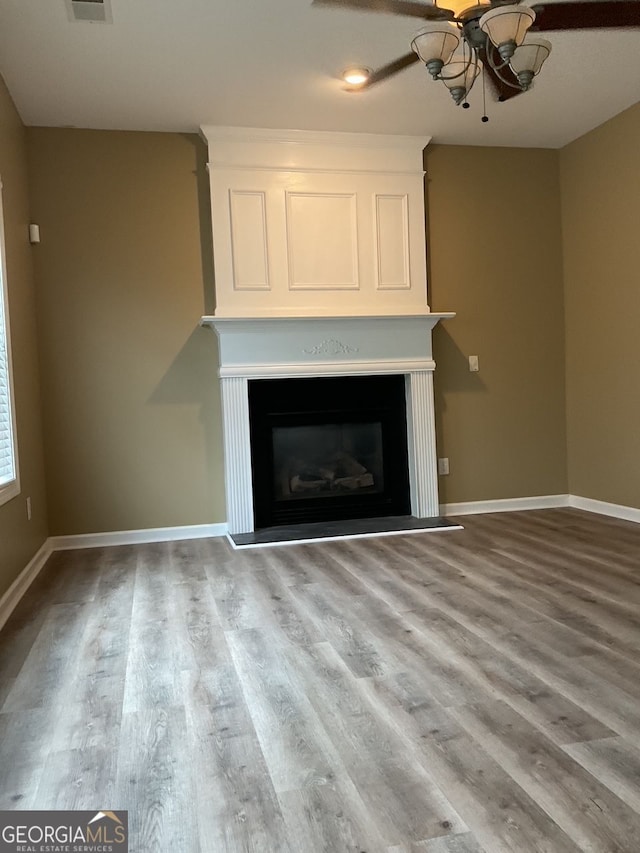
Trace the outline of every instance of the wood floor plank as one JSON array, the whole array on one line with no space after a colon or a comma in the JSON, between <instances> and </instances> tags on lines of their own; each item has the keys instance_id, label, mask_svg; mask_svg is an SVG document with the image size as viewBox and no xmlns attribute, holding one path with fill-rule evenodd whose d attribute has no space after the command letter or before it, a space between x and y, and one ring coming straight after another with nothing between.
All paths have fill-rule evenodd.
<instances>
[{"instance_id":1,"label":"wood floor plank","mask_svg":"<svg viewBox=\"0 0 640 853\"><path fill-rule=\"evenodd\" d=\"M271 548L264 549L264 558L277 572L287 585L296 585L315 582L316 578L315 568L305 556L309 554L307 546L302 545L289 545L275 550Z\"/></svg>"},{"instance_id":2,"label":"wood floor plank","mask_svg":"<svg viewBox=\"0 0 640 853\"><path fill-rule=\"evenodd\" d=\"M640 732L640 706L633 696L592 671L577 658L567 659L547 644L544 632L536 634L530 628L525 632L513 631L508 634L492 634L490 630L480 628L480 634L499 650L521 665L529 668L532 672L574 703L580 705L590 714L616 732L633 736L633 732ZM462 623L473 631L473 623L461 616Z\"/></svg>"},{"instance_id":3,"label":"wood floor plank","mask_svg":"<svg viewBox=\"0 0 640 853\"><path fill-rule=\"evenodd\" d=\"M521 597L531 609L580 633L592 643L607 646L616 645L617 650L628 649L631 658L638 655L638 631L640 624L636 605L626 602L621 603L602 597L594 597L598 589L577 581L572 576L568 579L567 567L542 567L539 558L526 549L504 548L480 556L476 554L467 556L464 565L474 565L478 567L478 576L488 588L508 589L511 594L522 593Z\"/></svg>"},{"instance_id":4,"label":"wood floor plank","mask_svg":"<svg viewBox=\"0 0 640 853\"><path fill-rule=\"evenodd\" d=\"M509 548L524 547L531 549L536 542L544 541L544 550L540 557L543 564L549 563L553 565L571 565L574 575L593 583L598 583L599 567L604 563L608 569L606 580L608 588L619 591L624 590L637 601L640 594L640 588L634 573L637 568L637 564L634 549L630 548L623 554L616 550L613 542L608 546L610 550L582 542L574 536L568 536L565 531L554 535L524 517L524 512L521 517L515 519L509 538Z\"/></svg>"},{"instance_id":5,"label":"wood floor plank","mask_svg":"<svg viewBox=\"0 0 640 853\"><path fill-rule=\"evenodd\" d=\"M386 853L485 853L471 833L466 833L459 835L439 838L417 843L405 844L387 848Z\"/></svg>"},{"instance_id":6,"label":"wood floor plank","mask_svg":"<svg viewBox=\"0 0 640 853\"><path fill-rule=\"evenodd\" d=\"M78 603L92 601L102 574L102 564L107 548L72 550L56 561L57 565L54 572L55 578L55 586L51 591L50 602L57 604Z\"/></svg>"},{"instance_id":7,"label":"wood floor plank","mask_svg":"<svg viewBox=\"0 0 640 853\"><path fill-rule=\"evenodd\" d=\"M316 582L329 581L334 589L344 594L353 595L361 595L366 592L366 588L344 564L330 555L326 548L319 548L314 545L301 545L298 550L298 558L305 567L308 574L312 575Z\"/></svg>"},{"instance_id":8,"label":"wood floor plank","mask_svg":"<svg viewBox=\"0 0 640 853\"><path fill-rule=\"evenodd\" d=\"M127 713L154 707L168 708L180 706L179 676L180 670L179 660L170 631L173 602L162 569L163 561L167 561L168 543L153 543L139 550L135 571L135 583L130 632L123 709Z\"/></svg>"},{"instance_id":9,"label":"wood floor plank","mask_svg":"<svg viewBox=\"0 0 640 853\"><path fill-rule=\"evenodd\" d=\"M94 810L97 802L113 802L115 794L117 766L117 752L106 748L82 746L82 748L62 751L58 750L50 752L45 762L38 787L33 799L39 809L64 810Z\"/></svg>"},{"instance_id":10,"label":"wood floor plank","mask_svg":"<svg viewBox=\"0 0 640 853\"><path fill-rule=\"evenodd\" d=\"M123 715L120 731L120 748L118 756L118 773L112 802L114 810L127 809L133 819L129 821L130 847L138 853L155 853L159 850L186 850L199 852L200 848L197 818L192 807L195 796L195 779L188 764L176 759L187 740L185 712L182 708L165 708L155 705Z\"/></svg>"},{"instance_id":11,"label":"wood floor plank","mask_svg":"<svg viewBox=\"0 0 640 853\"><path fill-rule=\"evenodd\" d=\"M132 850L141 853L510 853L635 853L640 845L640 526L567 508L465 517L461 531L234 551L224 538L58 552L52 556L0 634L0 809L127 808Z\"/></svg>"},{"instance_id":12,"label":"wood floor plank","mask_svg":"<svg viewBox=\"0 0 640 853\"><path fill-rule=\"evenodd\" d=\"M182 674L183 692L185 700L187 737L183 747L191 757L193 777L196 781L194 793L196 814L201 852L220 850L238 853L249 850L272 850L276 853L297 853L290 847L279 802L249 713L235 668L230 664L200 672L188 671Z\"/></svg>"},{"instance_id":13,"label":"wood floor plank","mask_svg":"<svg viewBox=\"0 0 640 853\"><path fill-rule=\"evenodd\" d=\"M288 671L281 649L274 644L273 638L256 629L228 632L227 636L234 664L239 676L246 702L276 791L296 790L311 784L322 784L335 778L341 764L337 753L320 725L308 699Z\"/></svg>"},{"instance_id":14,"label":"wood floor plank","mask_svg":"<svg viewBox=\"0 0 640 853\"><path fill-rule=\"evenodd\" d=\"M301 586L291 587L292 594L299 603L306 608L310 618L319 629L324 631L326 637L356 677L366 677L383 674L390 667L395 667L394 662L386 664L373 639L372 634L366 625L352 616L347 617L344 612L344 600L329 587L314 583L310 583Z\"/></svg>"},{"instance_id":15,"label":"wood floor plank","mask_svg":"<svg viewBox=\"0 0 640 853\"><path fill-rule=\"evenodd\" d=\"M633 810L568 756L563 750L552 744L503 702L494 702L483 706L464 706L451 711L452 715L477 741L482 742L492 755L509 774L554 820L585 851L608 851L620 853L640 848L640 826Z\"/></svg>"},{"instance_id":16,"label":"wood floor plank","mask_svg":"<svg viewBox=\"0 0 640 853\"><path fill-rule=\"evenodd\" d=\"M310 621L304 609L293 595L292 590L277 573L270 569L254 573L253 580L256 592L266 603L265 610L271 615L265 624L276 625L293 644L300 645L310 645L317 642L322 642L325 638L325 632L318 626Z\"/></svg>"},{"instance_id":17,"label":"wood floor plank","mask_svg":"<svg viewBox=\"0 0 640 853\"><path fill-rule=\"evenodd\" d=\"M17 809L24 810L39 808L37 797L37 792L57 729L62 709L59 705L0 714L0 809L9 810Z\"/></svg>"},{"instance_id":18,"label":"wood floor plank","mask_svg":"<svg viewBox=\"0 0 640 853\"><path fill-rule=\"evenodd\" d=\"M425 844L424 849L425 853L485 853L471 833L466 834L444 839L435 839Z\"/></svg>"},{"instance_id":19,"label":"wood floor plank","mask_svg":"<svg viewBox=\"0 0 640 853\"><path fill-rule=\"evenodd\" d=\"M435 609L421 607L405 615L407 622L423 633L427 639L432 638L432 648L435 654L444 655L453 662L458 661L460 666L484 686L487 695L496 695L545 732L553 742L560 744L613 736L614 732L582 708L559 693L548 684L489 643L469 631L446 614Z\"/></svg>"},{"instance_id":20,"label":"wood floor plank","mask_svg":"<svg viewBox=\"0 0 640 853\"><path fill-rule=\"evenodd\" d=\"M640 813L640 748L637 740L633 742L621 737L615 737L583 743L568 744L563 747L566 752L633 809L636 813Z\"/></svg>"},{"instance_id":21,"label":"wood floor plank","mask_svg":"<svg viewBox=\"0 0 640 853\"><path fill-rule=\"evenodd\" d=\"M8 681L18 675L40 632L49 610L50 602L40 585L46 590L50 584L51 569L48 564L41 572L42 578L38 578L39 584L31 586L17 606L0 634L0 710L8 692Z\"/></svg>"},{"instance_id":22,"label":"wood floor plank","mask_svg":"<svg viewBox=\"0 0 640 853\"><path fill-rule=\"evenodd\" d=\"M254 628L273 629L281 629L294 642L302 645L324 640L324 634L299 612L299 607L289 587L280 575L269 567L266 562L260 563L254 562L254 570L239 573L232 584L227 584L224 597L216 597L216 603L223 627L227 630L238 630Z\"/></svg>"},{"instance_id":23,"label":"wood floor plank","mask_svg":"<svg viewBox=\"0 0 640 853\"><path fill-rule=\"evenodd\" d=\"M358 801L358 796L352 785L341 780L322 785L311 785L295 791L280 792L279 797L292 849L296 853L332 853L337 850L349 853L383 853L386 849L383 841L378 834L374 823L369 819L365 809Z\"/></svg>"},{"instance_id":24,"label":"wood floor plank","mask_svg":"<svg viewBox=\"0 0 640 853\"><path fill-rule=\"evenodd\" d=\"M13 712L46 706L61 705L67 701L69 686L75 676L75 663L79 656L80 643L90 611L88 602L51 605L39 632L21 669L5 699L2 708L2 712Z\"/></svg>"},{"instance_id":25,"label":"wood floor plank","mask_svg":"<svg viewBox=\"0 0 640 853\"><path fill-rule=\"evenodd\" d=\"M493 552L489 555L481 556L477 554L470 555L466 558L458 551L446 556L446 560L460 572L459 576L446 581L445 585L448 591L460 590L464 593L472 593L477 603L487 603L493 610L497 606L506 607L507 611L501 618L502 623L516 625L523 622L541 621L546 623L549 634L553 637L555 647L561 647L567 655L587 654L592 649L597 649L598 641L605 646L615 643L617 648L633 656L637 653L636 648L637 626L631 624L628 630L618 628L620 620L613 618L608 621L609 632L604 628L599 629L581 616L580 612L565 605L560 598L547 588L542 590L529 581L521 581L517 576L517 568L509 558L502 554ZM469 567L478 569L470 578ZM422 568L416 559L416 568Z\"/></svg>"},{"instance_id":26,"label":"wood floor plank","mask_svg":"<svg viewBox=\"0 0 640 853\"><path fill-rule=\"evenodd\" d=\"M484 749L482 745L466 732L453 718L450 711L434 706L427 685L423 686L418 676L392 676L368 681L371 697L405 737L409 738L425 759L437 784L456 809L482 846L493 853L569 853L576 853L580 848Z\"/></svg>"},{"instance_id":27,"label":"wood floor plank","mask_svg":"<svg viewBox=\"0 0 640 853\"><path fill-rule=\"evenodd\" d=\"M229 653L216 603L207 580L201 580L197 575L193 578L172 584L170 606L168 614L168 630L170 630L176 667L180 670L214 668L229 662Z\"/></svg>"},{"instance_id":28,"label":"wood floor plank","mask_svg":"<svg viewBox=\"0 0 640 853\"><path fill-rule=\"evenodd\" d=\"M358 681L329 644L319 644L311 649L290 651L287 658L301 678L316 712L342 760L344 767L368 810L370 821L378 825L380 835L406 837L414 842L461 832L467 827L435 784L422 764L392 728L378 719L358 686ZM393 837L386 837L386 844L394 843Z\"/></svg>"},{"instance_id":29,"label":"wood floor plank","mask_svg":"<svg viewBox=\"0 0 640 853\"><path fill-rule=\"evenodd\" d=\"M198 558L199 549L197 543L192 540L179 540L167 543L167 571L168 577L172 583L194 583L206 581L205 561Z\"/></svg>"}]
</instances>

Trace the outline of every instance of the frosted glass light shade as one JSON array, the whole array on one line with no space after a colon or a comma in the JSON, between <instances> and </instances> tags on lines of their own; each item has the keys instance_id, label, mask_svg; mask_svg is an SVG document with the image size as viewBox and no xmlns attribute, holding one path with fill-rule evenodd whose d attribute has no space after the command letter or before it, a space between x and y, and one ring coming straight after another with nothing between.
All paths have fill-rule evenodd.
<instances>
[{"instance_id":1,"label":"frosted glass light shade","mask_svg":"<svg viewBox=\"0 0 640 853\"><path fill-rule=\"evenodd\" d=\"M474 62L468 63L467 58L457 58L450 61L445 68L446 76L441 77L446 86L451 90L460 88L464 88L465 92L468 93L472 86L481 69L481 62Z\"/></svg>"},{"instance_id":2,"label":"frosted glass light shade","mask_svg":"<svg viewBox=\"0 0 640 853\"><path fill-rule=\"evenodd\" d=\"M496 47L509 43L522 44L527 31L534 21L536 16L535 12L530 8L522 5L497 6L484 14L479 21L480 27Z\"/></svg>"},{"instance_id":3,"label":"frosted glass light shade","mask_svg":"<svg viewBox=\"0 0 640 853\"><path fill-rule=\"evenodd\" d=\"M425 64L438 60L444 65L448 63L459 42L460 38L457 29L453 26L445 22L435 22L422 27L411 42L411 48Z\"/></svg>"},{"instance_id":4,"label":"frosted glass light shade","mask_svg":"<svg viewBox=\"0 0 640 853\"><path fill-rule=\"evenodd\" d=\"M550 54L552 45L547 40L540 38L533 39L528 37L526 41L516 49L510 61L510 65L513 71L518 75L524 72L529 72L534 76L538 74L544 62Z\"/></svg>"}]
</instances>

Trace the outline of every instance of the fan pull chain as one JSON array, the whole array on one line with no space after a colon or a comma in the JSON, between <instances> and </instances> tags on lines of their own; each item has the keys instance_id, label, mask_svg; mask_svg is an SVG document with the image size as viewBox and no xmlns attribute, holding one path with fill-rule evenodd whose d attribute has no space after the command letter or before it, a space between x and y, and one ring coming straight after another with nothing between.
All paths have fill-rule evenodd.
<instances>
[{"instance_id":1,"label":"fan pull chain","mask_svg":"<svg viewBox=\"0 0 640 853\"><path fill-rule=\"evenodd\" d=\"M467 99L467 93L465 90L465 95L464 100L462 104L462 109L469 109L470 105ZM466 41L463 41L462 56L464 62L466 62L466 50L467 46Z\"/></svg>"},{"instance_id":2,"label":"fan pull chain","mask_svg":"<svg viewBox=\"0 0 640 853\"><path fill-rule=\"evenodd\" d=\"M486 105L486 71L483 65L482 74L483 113L481 120L484 123L488 122L489 118L487 114Z\"/></svg>"}]
</instances>

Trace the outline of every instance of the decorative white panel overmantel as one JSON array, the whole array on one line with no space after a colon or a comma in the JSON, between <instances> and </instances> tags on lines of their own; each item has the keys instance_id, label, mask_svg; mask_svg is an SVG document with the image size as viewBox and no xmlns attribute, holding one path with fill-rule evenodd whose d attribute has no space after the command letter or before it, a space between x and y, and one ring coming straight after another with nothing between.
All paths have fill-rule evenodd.
<instances>
[{"instance_id":1,"label":"decorative white panel overmantel","mask_svg":"<svg viewBox=\"0 0 640 853\"><path fill-rule=\"evenodd\" d=\"M340 314L352 316L389 315L422 315L428 312L426 269L423 151L430 138L387 135L278 130L206 126L201 129L208 143L216 288L216 317L316 317Z\"/></svg>"},{"instance_id":2,"label":"decorative white panel overmantel","mask_svg":"<svg viewBox=\"0 0 640 853\"><path fill-rule=\"evenodd\" d=\"M417 517L431 517L439 514L433 392L433 373L435 366L432 356L431 331L439 320L453 317L454 313L428 313L421 316L293 318L245 318L235 319L204 316L200 323L215 329L220 343L220 374L222 390L227 518L230 533L245 533L253 531L253 494L251 473L248 384L251 379L345 375L404 374L405 378L411 507L412 514Z\"/></svg>"}]
</instances>

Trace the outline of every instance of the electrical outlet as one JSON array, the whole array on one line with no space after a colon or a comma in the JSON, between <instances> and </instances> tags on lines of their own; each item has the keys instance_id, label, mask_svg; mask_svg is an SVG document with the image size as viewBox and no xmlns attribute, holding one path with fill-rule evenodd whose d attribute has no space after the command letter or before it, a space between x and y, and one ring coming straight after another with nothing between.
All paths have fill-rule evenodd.
<instances>
[{"instance_id":1,"label":"electrical outlet","mask_svg":"<svg viewBox=\"0 0 640 853\"><path fill-rule=\"evenodd\" d=\"M469 362L469 372L479 372L479 360L477 355L471 355L468 360Z\"/></svg>"},{"instance_id":2,"label":"electrical outlet","mask_svg":"<svg viewBox=\"0 0 640 853\"><path fill-rule=\"evenodd\" d=\"M438 459L438 475L449 475L449 459L447 457Z\"/></svg>"},{"instance_id":3,"label":"electrical outlet","mask_svg":"<svg viewBox=\"0 0 640 853\"><path fill-rule=\"evenodd\" d=\"M27 497L26 500L26 506L27 520L31 522L32 514L31 498Z\"/></svg>"}]
</instances>

